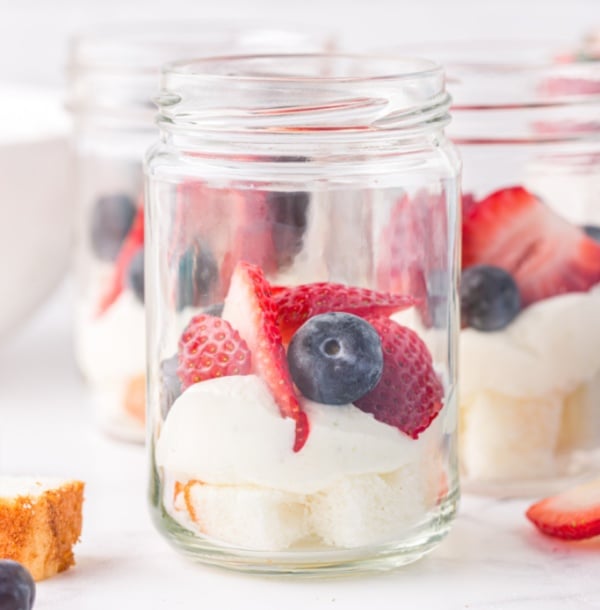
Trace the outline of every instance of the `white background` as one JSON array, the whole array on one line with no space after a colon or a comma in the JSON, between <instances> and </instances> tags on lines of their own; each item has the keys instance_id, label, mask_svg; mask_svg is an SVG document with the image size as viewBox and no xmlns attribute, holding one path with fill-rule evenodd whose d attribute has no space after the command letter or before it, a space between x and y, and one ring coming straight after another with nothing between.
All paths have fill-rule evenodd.
<instances>
[{"instance_id":1,"label":"white background","mask_svg":"<svg viewBox=\"0 0 600 610\"><path fill-rule=\"evenodd\" d=\"M357 47L419 41L462 39L535 39L574 40L593 26L600 27L600 0L0 0L0 79L60 85L63 78L66 59L66 45L69 35L95 22L138 20L222 18L249 19L270 25L280 23L327 27L342 32L344 43Z\"/></svg>"}]
</instances>

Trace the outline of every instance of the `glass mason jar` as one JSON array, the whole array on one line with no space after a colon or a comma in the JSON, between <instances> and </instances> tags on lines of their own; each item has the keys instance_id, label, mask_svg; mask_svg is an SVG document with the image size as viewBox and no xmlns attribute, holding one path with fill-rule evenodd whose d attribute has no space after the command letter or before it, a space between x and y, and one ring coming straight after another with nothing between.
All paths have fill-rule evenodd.
<instances>
[{"instance_id":1,"label":"glass mason jar","mask_svg":"<svg viewBox=\"0 0 600 610\"><path fill-rule=\"evenodd\" d=\"M444 135L449 101L441 68L428 61L329 55L222 57L167 67L158 100L161 140L149 151L146 163L148 207L147 283L149 390L149 441L152 462L151 505L157 529L178 548L200 561L239 569L270 572L343 572L394 567L417 559L435 546L447 532L458 501L455 446L458 230L457 225L459 161Z\"/></svg>"},{"instance_id":2,"label":"glass mason jar","mask_svg":"<svg viewBox=\"0 0 600 610\"><path fill-rule=\"evenodd\" d=\"M74 40L70 54L70 105L74 121L73 144L76 169L76 194L78 206L77 243L75 257L76 279L76 356L80 368L91 389L97 417L102 428L114 436L130 440L143 441L145 434L145 331L143 265L143 155L156 138L155 109L150 97L158 90L160 65L178 58L228 52L323 51L332 44L330 34L273 30L206 22L202 23L132 24L95 30Z\"/></svg>"},{"instance_id":3,"label":"glass mason jar","mask_svg":"<svg viewBox=\"0 0 600 610\"><path fill-rule=\"evenodd\" d=\"M453 107L449 136L458 147L463 161L462 328L460 335L460 415L459 454L465 489L501 495L545 494L598 470L600 450L600 228L600 62L570 63L555 60L562 48L486 43L486 52L469 46L447 46L438 53L428 47L433 57L445 64Z\"/></svg>"}]
</instances>

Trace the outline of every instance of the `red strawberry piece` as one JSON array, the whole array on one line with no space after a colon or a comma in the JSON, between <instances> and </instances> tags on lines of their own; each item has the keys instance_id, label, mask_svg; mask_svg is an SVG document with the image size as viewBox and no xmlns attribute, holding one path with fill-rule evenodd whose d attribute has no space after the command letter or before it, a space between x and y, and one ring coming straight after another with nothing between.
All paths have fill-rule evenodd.
<instances>
[{"instance_id":1,"label":"red strawberry piece","mask_svg":"<svg viewBox=\"0 0 600 610\"><path fill-rule=\"evenodd\" d=\"M444 196L421 189L411 197L405 195L395 203L390 215L389 222L381 236L377 266L377 284L379 289L399 294L410 294L420 301L418 307L424 323L430 325L435 314L429 310L435 307L435 303L428 303L433 291L429 287L432 280L444 273L448 266L448 250L449 250L447 213ZM445 296L447 289L443 291Z\"/></svg>"},{"instance_id":2,"label":"red strawberry piece","mask_svg":"<svg viewBox=\"0 0 600 610\"><path fill-rule=\"evenodd\" d=\"M380 380L373 390L355 402L355 405L363 411L370 413L379 421L394 426L412 438L417 439L420 433L427 429L442 408L444 392L443 387L433 368L432 357L426 345L414 331L398 324L389 318L379 316L367 318L381 338L383 354L383 372Z\"/></svg>"},{"instance_id":3,"label":"red strawberry piece","mask_svg":"<svg viewBox=\"0 0 600 610\"><path fill-rule=\"evenodd\" d=\"M288 343L298 328L312 316L330 312L342 312L349 313L362 317L369 315L383 315L387 316L412 306L416 303L415 298L408 296L394 295L361 288L326 282L321 282L288 287L273 287L273 294L277 311L279 326L284 343Z\"/></svg>"},{"instance_id":4,"label":"red strawberry piece","mask_svg":"<svg viewBox=\"0 0 600 610\"><path fill-rule=\"evenodd\" d=\"M292 418L296 424L294 451L299 451L304 445L307 439L309 430L308 420L301 408L295 392L288 368L285 351L277 321L277 312L271 289L261 269L255 265L242 261L237 264L232 277L222 316L226 320L239 331L240 335L246 342L252 354L252 370L265 381L279 407L282 416Z\"/></svg>"},{"instance_id":5,"label":"red strawberry piece","mask_svg":"<svg viewBox=\"0 0 600 610\"><path fill-rule=\"evenodd\" d=\"M584 484L579 485L558 495L544 499L530 506L526 513L527 518L542 532L547 535L568 540L577 540L589 538L600 535L600 478Z\"/></svg>"},{"instance_id":6,"label":"red strawberry piece","mask_svg":"<svg viewBox=\"0 0 600 610\"><path fill-rule=\"evenodd\" d=\"M600 281L600 244L588 237L582 229L569 223L556 214L538 198L522 187L517 186L496 191L468 211L463 220L463 268L478 264L487 264L502 268L512 274L520 290L523 306L564 293L586 291Z\"/></svg>"},{"instance_id":7,"label":"red strawberry piece","mask_svg":"<svg viewBox=\"0 0 600 610\"><path fill-rule=\"evenodd\" d=\"M251 371L251 353L246 343L226 320L205 314L201 314L192 318L181 336L179 343L178 358L179 362L177 373L182 383L182 390L193 384L218 377L234 375L248 375Z\"/></svg>"},{"instance_id":8,"label":"red strawberry piece","mask_svg":"<svg viewBox=\"0 0 600 610\"><path fill-rule=\"evenodd\" d=\"M120 251L116 259L112 279L107 289L101 298L98 308L97 315L100 316L115 302L125 287L127 271L133 257L144 244L144 210L143 205L139 205L137 212L129 232L124 241Z\"/></svg>"},{"instance_id":9,"label":"red strawberry piece","mask_svg":"<svg viewBox=\"0 0 600 610\"><path fill-rule=\"evenodd\" d=\"M275 248L273 240L273 227L274 221L270 204L264 191L237 191L231 190L226 205L229 217L227 221L231 230L228 252L225 254L221 270L221 281L224 286L228 284L238 262L244 261L257 265L267 273L276 271L276 263Z\"/></svg>"}]
</instances>

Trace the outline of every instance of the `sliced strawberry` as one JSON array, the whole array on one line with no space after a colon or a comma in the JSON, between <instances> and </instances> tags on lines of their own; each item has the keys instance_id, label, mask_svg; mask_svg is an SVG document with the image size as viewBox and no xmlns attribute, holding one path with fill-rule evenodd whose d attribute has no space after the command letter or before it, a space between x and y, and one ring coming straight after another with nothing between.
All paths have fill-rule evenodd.
<instances>
[{"instance_id":1,"label":"sliced strawberry","mask_svg":"<svg viewBox=\"0 0 600 610\"><path fill-rule=\"evenodd\" d=\"M512 274L518 285L524 306L563 293L586 291L600 281L600 245L586 235L582 229L571 224L556 214L538 198L523 188L517 186L496 191L468 210L463 219L462 268L477 264L487 264L502 268Z\"/></svg>"},{"instance_id":2,"label":"sliced strawberry","mask_svg":"<svg viewBox=\"0 0 600 610\"><path fill-rule=\"evenodd\" d=\"M200 314L192 318L180 338L178 352L179 365L177 369L177 374L181 381L182 391L193 384L218 377L234 375L248 375L251 370L251 354L247 344L226 320L205 314Z\"/></svg>"},{"instance_id":3,"label":"sliced strawberry","mask_svg":"<svg viewBox=\"0 0 600 610\"><path fill-rule=\"evenodd\" d=\"M447 257L450 248L446 205L444 196L421 189L410 197L406 194L396 202L391 212L387 227L383 230L378 250L377 275L377 285L379 289L398 294L409 294L420 301L418 307L424 323L428 326L433 323L437 313L435 302L430 302L431 297L435 300L433 285L448 267ZM444 284L442 292L444 299L449 288Z\"/></svg>"},{"instance_id":4,"label":"sliced strawberry","mask_svg":"<svg viewBox=\"0 0 600 610\"><path fill-rule=\"evenodd\" d=\"M223 285L227 285L238 262L244 261L257 265L267 273L275 271L276 267L275 247L273 240L273 227L274 219L265 191L252 191L230 190L226 206L229 216L228 222L231 229L228 251L225 255L221 270L221 280Z\"/></svg>"},{"instance_id":5,"label":"sliced strawberry","mask_svg":"<svg viewBox=\"0 0 600 610\"><path fill-rule=\"evenodd\" d=\"M373 390L354 403L358 408L373 415L377 420L396 427L412 438L417 439L420 433L427 429L443 407L444 389L433 368L432 357L426 345L414 331L395 322L388 317L379 316L367 318L378 333L382 341L383 357L383 372L380 380Z\"/></svg>"},{"instance_id":6,"label":"sliced strawberry","mask_svg":"<svg viewBox=\"0 0 600 610\"><path fill-rule=\"evenodd\" d=\"M526 513L527 518L542 532L547 535L568 540L576 540L589 538L600 535L600 478L578 486L560 494L540 501L530 506Z\"/></svg>"},{"instance_id":7,"label":"sliced strawberry","mask_svg":"<svg viewBox=\"0 0 600 610\"><path fill-rule=\"evenodd\" d=\"M378 314L387 316L415 305L416 301L413 297L389 294L335 283L321 282L288 287L275 286L272 290L276 308L279 326L284 343L287 345L298 328L312 316L330 312L339 312L350 313L361 317Z\"/></svg>"},{"instance_id":8,"label":"sliced strawberry","mask_svg":"<svg viewBox=\"0 0 600 610\"><path fill-rule=\"evenodd\" d=\"M101 298L97 312L97 316L101 316L117 299L125 287L127 271L132 259L139 250L144 245L144 210L143 205L139 205L138 209L130 230L124 241L116 260L111 281L107 289Z\"/></svg>"},{"instance_id":9,"label":"sliced strawberry","mask_svg":"<svg viewBox=\"0 0 600 610\"><path fill-rule=\"evenodd\" d=\"M294 451L299 451L305 444L309 431L308 420L301 408L294 390L287 364L285 351L277 322L276 309L270 286L266 280L261 269L255 265L242 261L236 265L226 299L222 317L232 325L246 342L252 354L252 370L264 380L272 393L283 417L292 418L296 424L296 432Z\"/></svg>"}]
</instances>

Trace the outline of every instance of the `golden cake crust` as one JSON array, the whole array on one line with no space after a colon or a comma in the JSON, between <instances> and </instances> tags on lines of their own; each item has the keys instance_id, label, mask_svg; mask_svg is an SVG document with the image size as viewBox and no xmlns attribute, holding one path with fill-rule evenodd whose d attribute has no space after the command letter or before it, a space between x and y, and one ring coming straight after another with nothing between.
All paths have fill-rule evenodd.
<instances>
[{"instance_id":1,"label":"golden cake crust","mask_svg":"<svg viewBox=\"0 0 600 610\"><path fill-rule=\"evenodd\" d=\"M45 579L67 569L75 563L72 547L80 538L82 526L82 513L84 482L74 480L64 482L37 495L16 495L12 497L3 497L0 492L0 557L15 560L27 567L36 581Z\"/></svg>"}]
</instances>

